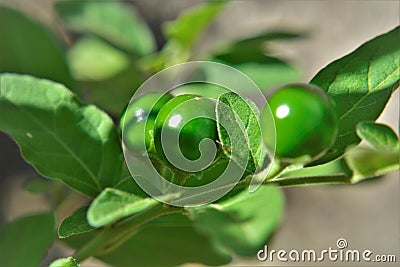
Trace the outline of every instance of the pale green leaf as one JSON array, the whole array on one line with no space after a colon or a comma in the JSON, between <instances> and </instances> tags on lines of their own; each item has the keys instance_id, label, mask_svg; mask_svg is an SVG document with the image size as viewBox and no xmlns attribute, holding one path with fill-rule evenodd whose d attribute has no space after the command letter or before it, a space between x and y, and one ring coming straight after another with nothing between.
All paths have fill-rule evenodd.
<instances>
[{"instance_id":1,"label":"pale green leaf","mask_svg":"<svg viewBox=\"0 0 400 267\"><path fill-rule=\"evenodd\" d=\"M116 184L120 178L120 174L122 163L122 153L116 130L110 117L94 106L80 104L75 95L62 85L56 83L27 76L8 74L1 74L0 79L0 129L10 135L20 146L23 157L30 163L44 176L49 178L60 179L73 188L92 197L100 193L103 188Z\"/></svg>"},{"instance_id":2,"label":"pale green leaf","mask_svg":"<svg viewBox=\"0 0 400 267\"><path fill-rule=\"evenodd\" d=\"M280 86L287 83L291 83L299 81L300 77L300 70L292 65L284 62L266 63L250 62L232 66L242 72L250 78L258 87L262 91L266 92L275 87ZM247 89L243 89L244 91Z\"/></svg>"},{"instance_id":3,"label":"pale green leaf","mask_svg":"<svg viewBox=\"0 0 400 267\"><path fill-rule=\"evenodd\" d=\"M48 267L78 267L80 266L73 257L67 257L69 258L65 258L59 259L50 264L50 266Z\"/></svg>"},{"instance_id":4,"label":"pale green leaf","mask_svg":"<svg viewBox=\"0 0 400 267\"><path fill-rule=\"evenodd\" d=\"M399 40L400 28L396 27L394 30L377 37L364 44L348 55L330 64L318 73L311 81L311 83L322 87L328 94L335 104L335 108L339 121L339 127L338 136L336 142L332 148L332 153L330 153L318 161L318 163L323 163L342 155L347 146L361 142L356 133L356 125L362 121L375 121L381 113L394 90L398 87L400 78L400 51Z\"/></svg>"},{"instance_id":5,"label":"pale green leaf","mask_svg":"<svg viewBox=\"0 0 400 267\"><path fill-rule=\"evenodd\" d=\"M96 81L111 78L129 66L129 58L124 53L98 38L93 36L86 36L78 40L68 52L67 57L73 76L78 80L83 81Z\"/></svg>"},{"instance_id":6,"label":"pale green leaf","mask_svg":"<svg viewBox=\"0 0 400 267\"><path fill-rule=\"evenodd\" d=\"M387 174L388 173L400 170L400 153L398 150L397 152L382 150L377 150L370 148L358 147L351 150L345 154L345 158L346 162L350 168L354 172L350 182L355 183L367 179Z\"/></svg>"},{"instance_id":7,"label":"pale green leaf","mask_svg":"<svg viewBox=\"0 0 400 267\"><path fill-rule=\"evenodd\" d=\"M164 32L169 41L172 41L178 44L181 48L188 49L192 48L192 47L206 27L210 24L215 16L222 10L224 3L211 1L195 7L183 12L176 20L166 23L164 27Z\"/></svg>"},{"instance_id":8,"label":"pale green leaf","mask_svg":"<svg viewBox=\"0 0 400 267\"><path fill-rule=\"evenodd\" d=\"M258 87L240 88L241 92L248 94L252 94L257 95L259 89L266 92L271 89L286 83L290 83L298 81L300 77L300 72L297 68L290 64L279 60L275 60L263 62L255 62L251 61L240 63L234 63L227 61L213 59L220 63L228 65L240 71L252 80ZM218 68L211 68L209 69L205 69L205 73L208 80L219 80L223 81L232 79L230 72L226 72ZM265 57L264 55L260 55L260 57ZM253 91L257 88L256 92Z\"/></svg>"},{"instance_id":9,"label":"pale green leaf","mask_svg":"<svg viewBox=\"0 0 400 267\"><path fill-rule=\"evenodd\" d=\"M216 111L218 126L218 135L224 151L226 155L234 160L241 167L247 167L242 164L244 162L248 163L247 168L250 172L254 172L261 167L268 161L266 152L262 143L261 131L258 120L259 115L259 111L255 104L248 100L241 97L234 93L231 92L220 95L217 102Z\"/></svg>"},{"instance_id":10,"label":"pale green leaf","mask_svg":"<svg viewBox=\"0 0 400 267\"><path fill-rule=\"evenodd\" d=\"M131 4L118 1L58 1L55 5L55 9L61 17L68 28L77 32L94 34L107 40L115 45L135 54L140 56L152 53L155 49L155 43L153 35L149 28L139 15Z\"/></svg>"},{"instance_id":11,"label":"pale green leaf","mask_svg":"<svg viewBox=\"0 0 400 267\"><path fill-rule=\"evenodd\" d=\"M386 150L378 150L367 147L359 147L351 148L351 147L346 151L345 156L327 163L316 166L284 171L276 178L271 179L267 183L275 184L281 186L294 186L320 184L353 184L372 178L380 177L395 171L399 171L400 157L400 153Z\"/></svg>"},{"instance_id":12,"label":"pale green leaf","mask_svg":"<svg viewBox=\"0 0 400 267\"><path fill-rule=\"evenodd\" d=\"M84 233L89 232L95 229L95 228L90 225L87 220L87 213L89 206L83 206L77 210L71 215L63 220L59 227L58 232L59 239L60 238L66 238L75 235Z\"/></svg>"},{"instance_id":13,"label":"pale green leaf","mask_svg":"<svg viewBox=\"0 0 400 267\"><path fill-rule=\"evenodd\" d=\"M42 214L33 215L21 218L0 227L0 265L10 267L35 267L39 266L47 251L53 242L54 238L55 221L53 214L46 213Z\"/></svg>"},{"instance_id":14,"label":"pale green leaf","mask_svg":"<svg viewBox=\"0 0 400 267\"><path fill-rule=\"evenodd\" d=\"M384 150L396 152L400 151L400 141L397 135L389 126L382 124L371 122L362 122L357 125L357 132L358 136L366 141L373 147L378 150Z\"/></svg>"},{"instance_id":15,"label":"pale green leaf","mask_svg":"<svg viewBox=\"0 0 400 267\"><path fill-rule=\"evenodd\" d=\"M126 217L142 211L160 202L152 198L143 198L126 192L111 188L106 188L93 202L90 207L88 211L87 217L89 224L95 227L103 226L119 220Z\"/></svg>"}]
</instances>

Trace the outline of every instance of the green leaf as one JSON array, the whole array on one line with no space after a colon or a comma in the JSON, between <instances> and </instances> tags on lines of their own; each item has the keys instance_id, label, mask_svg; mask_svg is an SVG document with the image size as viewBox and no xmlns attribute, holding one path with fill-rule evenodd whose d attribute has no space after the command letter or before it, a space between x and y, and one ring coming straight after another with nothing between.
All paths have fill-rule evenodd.
<instances>
[{"instance_id":1,"label":"green leaf","mask_svg":"<svg viewBox=\"0 0 400 267\"><path fill-rule=\"evenodd\" d=\"M272 88L279 86L283 84L297 82L300 78L301 74L299 69L288 63L283 62L279 62L267 64L254 63L250 62L248 63L244 63L233 67L237 68L240 71L247 75L262 91L266 92Z\"/></svg>"},{"instance_id":2,"label":"green leaf","mask_svg":"<svg viewBox=\"0 0 400 267\"><path fill-rule=\"evenodd\" d=\"M386 150L378 150L367 147L358 147L352 148L350 147L346 152L344 156L330 162L316 166L297 169L284 171L276 178L270 179L267 183L275 184L281 186L293 186L319 184L354 184L368 179L382 176L395 171L399 171L400 157L400 153Z\"/></svg>"},{"instance_id":3,"label":"green leaf","mask_svg":"<svg viewBox=\"0 0 400 267\"><path fill-rule=\"evenodd\" d=\"M400 76L400 53L399 40L400 28L398 27L393 30L374 39L364 44L348 55L330 64L318 73L311 81L311 83L322 87L328 94L335 103L335 109L339 119L339 127L338 136L336 142L332 148L333 152L320 159L317 163L323 163L342 155L347 146L359 143L360 140L356 133L356 125L361 121L372 121L376 120L384 108L393 91L398 87Z\"/></svg>"},{"instance_id":4,"label":"green leaf","mask_svg":"<svg viewBox=\"0 0 400 267\"><path fill-rule=\"evenodd\" d=\"M207 237L197 232L190 221L186 216L179 214L174 214L162 217L148 225L127 242L121 246L118 250L111 253L100 258L106 262L108 262L117 267L119 266L123 267L130 263L142 266L175 266L187 263L201 263L207 265L222 265L227 263L232 259L227 252L213 246ZM157 251L155 258L151 251Z\"/></svg>"},{"instance_id":5,"label":"green leaf","mask_svg":"<svg viewBox=\"0 0 400 267\"><path fill-rule=\"evenodd\" d=\"M392 172L400 170L400 151L395 152L383 150L377 150L369 148L362 147L358 147L351 150L345 154L345 158L346 162L353 172L353 175L351 179L351 183L356 183L366 179L380 176Z\"/></svg>"},{"instance_id":6,"label":"green leaf","mask_svg":"<svg viewBox=\"0 0 400 267\"><path fill-rule=\"evenodd\" d=\"M81 33L87 33L94 34L105 39L111 43L136 55L141 56L154 52L155 48L155 42L152 33L147 25L137 13L132 5L118 1L60 1L55 4L55 9L69 29Z\"/></svg>"},{"instance_id":7,"label":"green leaf","mask_svg":"<svg viewBox=\"0 0 400 267\"><path fill-rule=\"evenodd\" d=\"M237 69L247 75L261 90L266 91L277 86L287 83L291 83L300 80L300 73L299 69L288 63L279 59L269 56L265 48L266 42L279 39L292 39L302 37L303 35L293 32L277 31L275 32L268 32L249 38L238 41L227 45L214 54L212 60L229 65ZM216 76L220 78L225 73L209 73L208 75ZM249 90L249 88L245 88L242 90ZM230 79L228 76L226 79Z\"/></svg>"},{"instance_id":8,"label":"green leaf","mask_svg":"<svg viewBox=\"0 0 400 267\"><path fill-rule=\"evenodd\" d=\"M129 58L124 53L98 38L93 36L87 36L80 38L68 52L67 57L72 73L77 80L84 81L96 81L111 78L129 66Z\"/></svg>"},{"instance_id":9,"label":"green leaf","mask_svg":"<svg viewBox=\"0 0 400 267\"><path fill-rule=\"evenodd\" d=\"M74 88L74 84L70 76L67 66L64 53L60 44L48 29L17 11L0 5L0 34L1 38L0 47L0 72L9 72L34 75L41 78L45 78L62 83L72 89Z\"/></svg>"},{"instance_id":10,"label":"green leaf","mask_svg":"<svg viewBox=\"0 0 400 267\"><path fill-rule=\"evenodd\" d=\"M278 179L289 178L308 177L319 176L317 177L325 176L329 176L333 174L341 174L346 175L347 173L350 177L352 173L348 171L348 168L346 168L344 160L341 157L328 163L316 166L303 168L302 166L289 166L278 175Z\"/></svg>"},{"instance_id":11,"label":"green leaf","mask_svg":"<svg viewBox=\"0 0 400 267\"><path fill-rule=\"evenodd\" d=\"M92 103L99 107L116 116L120 115L129 103L130 99L136 90L145 79L132 62L128 67L123 70L112 77L104 80L94 81L82 81L81 84L84 89L84 95L90 99Z\"/></svg>"},{"instance_id":12,"label":"green leaf","mask_svg":"<svg viewBox=\"0 0 400 267\"><path fill-rule=\"evenodd\" d=\"M166 215L146 224L131 238L115 250L107 254L98 256L99 259L115 267L138 266L148 267L157 266L178 266L188 263L199 263L209 266L224 265L231 261L231 257L225 250L220 247L215 247L207 236L202 234L197 231L188 217L178 213ZM95 232L77 236L64 240L74 247L79 248L84 242L88 242Z\"/></svg>"},{"instance_id":13,"label":"green leaf","mask_svg":"<svg viewBox=\"0 0 400 267\"><path fill-rule=\"evenodd\" d=\"M263 166L266 160L268 161L266 152L262 144L262 140L261 131L258 120L259 114L258 108L250 101L241 97L234 93L231 92L220 95L217 102L216 111L218 126L218 135L224 151L226 155L234 160L241 167L247 167L242 165L242 162L248 162L247 168L250 172L254 172Z\"/></svg>"},{"instance_id":14,"label":"green leaf","mask_svg":"<svg viewBox=\"0 0 400 267\"><path fill-rule=\"evenodd\" d=\"M25 182L23 186L25 190L31 193L35 194L39 194L49 192L55 190L61 186L57 181L49 180L47 180L41 177L34 177L36 178L29 179Z\"/></svg>"},{"instance_id":15,"label":"green leaf","mask_svg":"<svg viewBox=\"0 0 400 267\"><path fill-rule=\"evenodd\" d=\"M119 181L122 162L122 153L116 130L110 117L96 107L79 103L75 95L62 85L48 81L26 76L7 74L1 74L0 79L1 84L0 91L0 129L10 135L19 145L24 159L30 163L45 177L61 180L71 187L94 198L104 188L115 184Z\"/></svg>"},{"instance_id":16,"label":"green leaf","mask_svg":"<svg viewBox=\"0 0 400 267\"><path fill-rule=\"evenodd\" d=\"M145 198L149 197L138 184L137 184L132 176L128 176L123 179L116 185L113 187L116 189L130 193L140 197Z\"/></svg>"},{"instance_id":17,"label":"green leaf","mask_svg":"<svg viewBox=\"0 0 400 267\"><path fill-rule=\"evenodd\" d=\"M400 142L398 137L394 131L390 127L386 125L372 122L360 122L357 126L357 132L358 136L366 141L374 148L378 150L384 150L396 152L400 151Z\"/></svg>"},{"instance_id":18,"label":"green leaf","mask_svg":"<svg viewBox=\"0 0 400 267\"><path fill-rule=\"evenodd\" d=\"M270 186L263 186L251 194L246 190L231 198L220 203L211 205L207 207L194 208L192 211L192 218L197 229L211 237L217 244L227 247L239 255L246 256L254 256L258 250L264 246L271 235L278 226L282 219L283 213L284 201L282 193L276 187Z\"/></svg>"},{"instance_id":19,"label":"green leaf","mask_svg":"<svg viewBox=\"0 0 400 267\"><path fill-rule=\"evenodd\" d=\"M138 196L122 191L111 188L106 188L93 202L90 207L88 211L87 218L90 224L91 225L97 227L103 226L119 220L126 217L142 211L160 202L152 198L142 198Z\"/></svg>"},{"instance_id":20,"label":"green leaf","mask_svg":"<svg viewBox=\"0 0 400 267\"><path fill-rule=\"evenodd\" d=\"M228 47L230 51L239 50L250 50L250 48L254 48L260 50L265 43L269 41L278 40L288 40L305 37L306 33L297 32L291 31L279 30L274 31L267 31L252 37L242 39L234 43L229 45Z\"/></svg>"},{"instance_id":21,"label":"green leaf","mask_svg":"<svg viewBox=\"0 0 400 267\"><path fill-rule=\"evenodd\" d=\"M199 36L204 30L212 21L215 16L223 9L224 3L222 2L217 2L211 1L194 7L180 14L180 15L175 21L169 22L164 25L164 33L168 40L176 43L182 48L189 50L191 49L199 37Z\"/></svg>"},{"instance_id":22,"label":"green leaf","mask_svg":"<svg viewBox=\"0 0 400 267\"><path fill-rule=\"evenodd\" d=\"M249 77L257 86L261 90L265 92L275 87L286 83L290 83L298 81L300 77L300 70L290 64L277 59L271 60L266 60L266 62L254 62L232 63L228 61L213 59L220 63L228 65L240 71ZM228 80L232 79L227 72L221 71L216 71L216 67L209 70L205 70L207 79L212 80L218 79L219 80ZM243 88L243 93L254 94L260 93L251 91L254 87ZM260 55L261 59L266 56L264 55Z\"/></svg>"},{"instance_id":23,"label":"green leaf","mask_svg":"<svg viewBox=\"0 0 400 267\"><path fill-rule=\"evenodd\" d=\"M87 220L87 212L89 208L89 206L83 206L77 210L70 216L64 219L60 225L58 230L58 234L59 238L66 238L75 235L84 233L89 232L95 229L95 228L90 225Z\"/></svg>"},{"instance_id":24,"label":"green leaf","mask_svg":"<svg viewBox=\"0 0 400 267\"><path fill-rule=\"evenodd\" d=\"M78 267L80 266L75 260L73 257L67 257L69 258L65 258L59 259L50 264L50 266L48 267Z\"/></svg>"},{"instance_id":25,"label":"green leaf","mask_svg":"<svg viewBox=\"0 0 400 267\"><path fill-rule=\"evenodd\" d=\"M21 218L0 227L0 265L10 267L35 267L39 266L42 259L53 242L54 236L55 221L53 214L46 213L42 214L33 215Z\"/></svg>"},{"instance_id":26,"label":"green leaf","mask_svg":"<svg viewBox=\"0 0 400 267\"><path fill-rule=\"evenodd\" d=\"M164 68L188 61L189 61L193 53L196 43L199 39L204 31L211 23L214 18L222 9L224 5L224 1L210 1L191 8L183 12L173 21L168 22L163 25L163 32L167 39L167 42L164 46L161 52L150 56L142 60L141 64L144 69L153 71L154 72L160 71Z\"/></svg>"}]
</instances>

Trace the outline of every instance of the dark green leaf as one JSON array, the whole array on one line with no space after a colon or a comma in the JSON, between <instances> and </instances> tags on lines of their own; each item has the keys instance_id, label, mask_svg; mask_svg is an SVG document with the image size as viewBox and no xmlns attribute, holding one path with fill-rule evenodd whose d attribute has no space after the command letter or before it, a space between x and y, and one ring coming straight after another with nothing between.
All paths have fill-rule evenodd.
<instances>
[{"instance_id":1,"label":"dark green leaf","mask_svg":"<svg viewBox=\"0 0 400 267\"><path fill-rule=\"evenodd\" d=\"M128 176L123 179L116 185L113 187L116 189L130 193L140 197L145 198L149 197L141 188L135 181L133 177L129 176Z\"/></svg>"},{"instance_id":2,"label":"dark green leaf","mask_svg":"<svg viewBox=\"0 0 400 267\"><path fill-rule=\"evenodd\" d=\"M140 56L152 53L155 49L155 45L154 38L150 30L134 9L132 5L118 1L60 1L55 4L55 8L69 29L77 32L94 34L105 39L115 45Z\"/></svg>"},{"instance_id":3,"label":"dark green leaf","mask_svg":"<svg viewBox=\"0 0 400 267\"><path fill-rule=\"evenodd\" d=\"M304 37L306 36L306 33L303 33L291 31L283 31L285 30L279 31L270 31L263 33L259 34L255 36L243 39L240 40L235 43L234 43L229 46L230 50L232 51L234 47L238 48L233 50L235 50L237 50L241 48L251 47L259 49L261 48L259 47L265 44L265 42L276 40L289 40Z\"/></svg>"},{"instance_id":4,"label":"dark green leaf","mask_svg":"<svg viewBox=\"0 0 400 267\"><path fill-rule=\"evenodd\" d=\"M50 266L48 267L79 267L80 265L76 262L74 258L70 257L66 258L59 259L50 264Z\"/></svg>"},{"instance_id":5,"label":"dark green leaf","mask_svg":"<svg viewBox=\"0 0 400 267\"><path fill-rule=\"evenodd\" d=\"M177 43L181 48L190 50L199 37L199 36L203 31L211 22L216 15L222 10L224 3L222 2L210 1L210 2L197 6L182 13L175 21L169 22L164 26L164 32L169 41Z\"/></svg>"},{"instance_id":6,"label":"dark green leaf","mask_svg":"<svg viewBox=\"0 0 400 267\"><path fill-rule=\"evenodd\" d=\"M209 236L219 245L227 247L233 250L237 254L245 256L254 256L258 250L264 246L270 236L278 226L282 219L284 202L283 196L278 188L271 186L263 186L251 194L246 190L231 198L217 204L210 205L210 207L202 207L193 209L192 215L196 228Z\"/></svg>"},{"instance_id":7,"label":"dark green leaf","mask_svg":"<svg viewBox=\"0 0 400 267\"><path fill-rule=\"evenodd\" d=\"M131 238L114 251L107 254L98 256L98 258L115 267L138 266L148 267L157 266L177 266L188 263L199 263L213 266L226 264L231 260L231 256L223 248L214 246L208 237L198 232L194 227L192 222L184 215L177 213L163 216L143 226L143 228ZM95 232L77 236L64 240L74 247L80 247L84 242L88 242Z\"/></svg>"},{"instance_id":8,"label":"dark green leaf","mask_svg":"<svg viewBox=\"0 0 400 267\"><path fill-rule=\"evenodd\" d=\"M30 163L43 175L49 178L60 179L73 188L92 197L100 193L103 188L115 185L119 181L122 162L122 153L116 130L110 117L94 106L82 105L68 89L59 84L26 76L7 74L0 75L1 82L0 93L0 130L4 131L12 136L20 146L23 157Z\"/></svg>"},{"instance_id":9,"label":"dark green leaf","mask_svg":"<svg viewBox=\"0 0 400 267\"><path fill-rule=\"evenodd\" d=\"M54 239L55 220L53 214L45 213L21 218L0 227L0 265L10 267L37 267L40 263Z\"/></svg>"},{"instance_id":10,"label":"dark green leaf","mask_svg":"<svg viewBox=\"0 0 400 267\"><path fill-rule=\"evenodd\" d=\"M64 53L60 45L53 35L48 30L38 23L30 19L17 11L10 9L6 7L0 6L0 34L1 38L0 47L0 72L11 72L15 73L28 74L42 78L46 78L63 84L74 90L74 85L68 71Z\"/></svg>"},{"instance_id":11,"label":"dark green leaf","mask_svg":"<svg viewBox=\"0 0 400 267\"><path fill-rule=\"evenodd\" d=\"M99 258L108 262L117 267L119 266L124 267L129 263L141 266L176 266L190 262L195 263L201 263L207 265L220 265L225 264L230 261L230 256L224 251L213 246L208 238L198 233L193 226L189 219L185 216L178 214L163 216L147 226L117 250Z\"/></svg>"},{"instance_id":12,"label":"dark green leaf","mask_svg":"<svg viewBox=\"0 0 400 267\"><path fill-rule=\"evenodd\" d=\"M77 210L70 216L64 219L60 225L58 230L58 234L59 238L66 238L71 236L88 232L94 230L95 228L90 225L87 221L87 213L89 206L83 206Z\"/></svg>"},{"instance_id":13,"label":"dark green leaf","mask_svg":"<svg viewBox=\"0 0 400 267\"><path fill-rule=\"evenodd\" d=\"M158 203L158 201L152 198L142 198L138 196L122 191L111 188L106 188L93 202L89 208L87 218L90 224L91 225L97 227L103 226L119 220L123 218L134 214L142 211Z\"/></svg>"},{"instance_id":14,"label":"dark green leaf","mask_svg":"<svg viewBox=\"0 0 400 267\"><path fill-rule=\"evenodd\" d=\"M86 36L78 40L68 52L67 57L73 76L78 80L83 81L96 81L111 78L129 66L129 58L124 53L98 38L93 36Z\"/></svg>"},{"instance_id":15,"label":"dark green leaf","mask_svg":"<svg viewBox=\"0 0 400 267\"><path fill-rule=\"evenodd\" d=\"M250 101L241 97L234 93L224 93L218 98L216 110L218 125L218 135L224 151L226 155L234 160L241 167L247 167L242 164L244 162L248 162L247 169L252 172L254 172L258 169L263 166L267 155L262 143L261 131L258 120L259 114L258 108Z\"/></svg>"},{"instance_id":16,"label":"dark green leaf","mask_svg":"<svg viewBox=\"0 0 400 267\"><path fill-rule=\"evenodd\" d=\"M318 161L318 163L323 163L342 155L347 146L359 143L360 140L356 133L356 125L361 121L372 121L376 120L384 108L393 91L398 87L400 76L400 51L399 40L400 28L398 27L393 30L374 39L364 44L348 55L330 64L318 73L311 81L311 83L322 87L328 94L335 103L335 109L339 119L339 130L336 142L332 148L334 152L327 155Z\"/></svg>"},{"instance_id":17,"label":"dark green leaf","mask_svg":"<svg viewBox=\"0 0 400 267\"><path fill-rule=\"evenodd\" d=\"M372 122L362 122L357 125L357 132L358 136L366 141L373 147L378 150L384 150L396 152L400 151L400 142L398 137L394 131L390 127L386 125Z\"/></svg>"}]
</instances>

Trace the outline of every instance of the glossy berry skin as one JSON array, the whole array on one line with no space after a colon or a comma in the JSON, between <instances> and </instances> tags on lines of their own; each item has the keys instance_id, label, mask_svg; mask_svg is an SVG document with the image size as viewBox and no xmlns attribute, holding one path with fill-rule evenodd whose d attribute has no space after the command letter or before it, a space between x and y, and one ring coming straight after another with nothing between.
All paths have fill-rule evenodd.
<instances>
[{"instance_id":1,"label":"glossy berry skin","mask_svg":"<svg viewBox=\"0 0 400 267\"><path fill-rule=\"evenodd\" d=\"M335 140L337 133L337 117L332 105L328 97L323 90L315 86L304 84L292 84L284 87L276 91L267 100L268 105L265 106L261 114L261 125L264 143L272 152L275 145L274 141L276 137L276 144L275 155L281 158L296 158L307 155L315 158L326 150ZM268 106L271 110L273 118L271 118ZM274 133L274 122L276 129L276 136Z\"/></svg>"},{"instance_id":2,"label":"glossy berry skin","mask_svg":"<svg viewBox=\"0 0 400 267\"><path fill-rule=\"evenodd\" d=\"M215 103L211 99L190 94L184 94L176 97L171 100L162 108L157 116L154 129L155 133L155 146L158 154L165 159L165 150L168 149L168 154L175 155L181 152L186 159L191 160L197 160L201 155L199 148L200 142L204 139L210 139L215 142L217 139L217 128L215 120ZM206 143L203 147L206 154L212 151L216 147L216 143ZM179 146L173 146L171 139L179 137ZM167 141L162 144L161 134Z\"/></svg>"},{"instance_id":3,"label":"glossy berry skin","mask_svg":"<svg viewBox=\"0 0 400 267\"><path fill-rule=\"evenodd\" d=\"M160 110L167 102L173 98L169 93L165 94L153 92L142 96L130 103L122 117L121 122L121 126L123 133L124 142L128 147L129 150L133 152L141 152L145 149L151 149L154 145L154 125L156 117ZM145 144L145 147L142 145Z\"/></svg>"}]
</instances>

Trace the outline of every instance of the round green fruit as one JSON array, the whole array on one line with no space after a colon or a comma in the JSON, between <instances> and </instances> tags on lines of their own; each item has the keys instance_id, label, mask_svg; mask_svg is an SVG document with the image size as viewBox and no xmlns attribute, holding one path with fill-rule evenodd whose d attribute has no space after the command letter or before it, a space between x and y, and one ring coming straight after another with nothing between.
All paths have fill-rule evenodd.
<instances>
[{"instance_id":1,"label":"round green fruit","mask_svg":"<svg viewBox=\"0 0 400 267\"><path fill-rule=\"evenodd\" d=\"M215 102L208 98L190 94L184 94L174 98L164 105L157 116L154 129L155 135L155 148L160 156L179 168L187 164L186 160L193 161L203 159L198 164L203 165L208 161L208 165L215 159L217 134L217 128L215 118ZM181 159L181 164L175 165ZM203 143L207 138L209 140Z\"/></svg>"},{"instance_id":2,"label":"round green fruit","mask_svg":"<svg viewBox=\"0 0 400 267\"><path fill-rule=\"evenodd\" d=\"M337 117L331 102L325 92L318 87L305 84L292 84L279 89L270 96L261 114L261 124L263 139L267 147L272 151L275 149L275 155L281 158L296 158L307 155L316 158L329 148L335 140L337 133ZM274 124L276 128L276 136L274 130Z\"/></svg>"},{"instance_id":3,"label":"round green fruit","mask_svg":"<svg viewBox=\"0 0 400 267\"><path fill-rule=\"evenodd\" d=\"M122 117L120 126L123 132L124 143L127 145L129 150L133 152L142 151L145 149L151 149L154 145L154 125L156 117L160 110L167 102L173 98L169 93L165 94L153 92L142 96L130 103Z\"/></svg>"}]
</instances>

